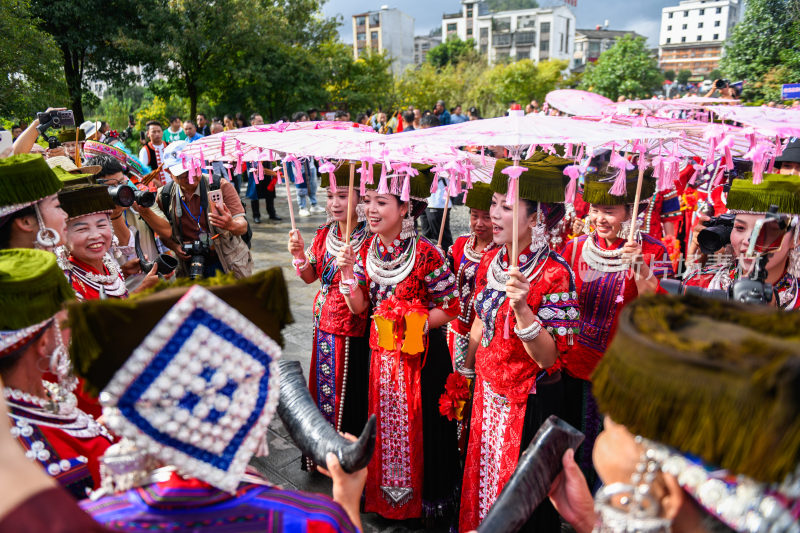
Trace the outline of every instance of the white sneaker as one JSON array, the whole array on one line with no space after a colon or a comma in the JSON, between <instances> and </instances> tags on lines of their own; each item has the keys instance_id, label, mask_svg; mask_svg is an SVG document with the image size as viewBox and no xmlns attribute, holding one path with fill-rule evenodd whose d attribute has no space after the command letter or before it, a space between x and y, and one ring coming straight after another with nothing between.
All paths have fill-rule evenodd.
<instances>
[{"instance_id":1,"label":"white sneaker","mask_svg":"<svg viewBox=\"0 0 800 533\"><path fill-rule=\"evenodd\" d=\"M299 208L298 215L301 217L307 217L311 216L311 212L308 209L302 208L300 210Z\"/></svg>"},{"instance_id":2,"label":"white sneaker","mask_svg":"<svg viewBox=\"0 0 800 533\"><path fill-rule=\"evenodd\" d=\"M310 212L316 214L325 213L325 209L322 208L317 205L313 205L310 209Z\"/></svg>"}]
</instances>

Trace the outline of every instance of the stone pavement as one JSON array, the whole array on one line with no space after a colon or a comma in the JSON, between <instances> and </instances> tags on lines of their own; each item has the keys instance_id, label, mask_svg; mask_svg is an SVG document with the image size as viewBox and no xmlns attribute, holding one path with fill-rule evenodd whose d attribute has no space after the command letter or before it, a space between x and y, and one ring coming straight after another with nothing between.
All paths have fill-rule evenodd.
<instances>
[{"instance_id":1,"label":"stone pavement","mask_svg":"<svg viewBox=\"0 0 800 533\"><path fill-rule=\"evenodd\" d=\"M283 358L301 361L305 377L308 377L312 345L312 301L318 289L318 283L307 285L295 275L287 249L288 232L291 228L285 187L279 185L275 202L277 213L284 219L280 222L273 222L264 217L262 224L255 224L250 220L253 231L252 252L257 270L277 266L281 266L288 286L294 323L284 329L285 346L283 352ZM327 494L331 494L331 484L328 478L318 473L308 473L300 469L300 452L291 440L277 416L270 426L268 437L269 456L254 459L253 464L267 475L269 480L282 487ZM374 514L363 514L364 533L390 532L394 533L438 530L424 529L418 521L401 522L386 520ZM297 219L297 226L308 246L318 226L326 222L326 214ZM468 224L467 208L456 207L450 211L452 215L451 227L454 237L466 232ZM325 192L321 188L318 192L319 207L325 207ZM266 213L262 199L261 214ZM250 211L249 201L246 201L248 214ZM297 212L296 198L293 204Z\"/></svg>"}]
</instances>

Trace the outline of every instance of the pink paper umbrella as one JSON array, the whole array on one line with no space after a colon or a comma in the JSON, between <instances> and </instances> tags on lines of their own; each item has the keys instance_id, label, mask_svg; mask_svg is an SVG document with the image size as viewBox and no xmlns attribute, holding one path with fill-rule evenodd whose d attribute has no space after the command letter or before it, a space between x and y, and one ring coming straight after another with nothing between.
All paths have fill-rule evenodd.
<instances>
[{"instance_id":1,"label":"pink paper umbrella","mask_svg":"<svg viewBox=\"0 0 800 533\"><path fill-rule=\"evenodd\" d=\"M603 107L614 102L610 99L598 94L586 91L571 89L561 89L549 92L545 98L546 103L551 107L570 115L595 116L599 116Z\"/></svg>"},{"instance_id":2,"label":"pink paper umbrella","mask_svg":"<svg viewBox=\"0 0 800 533\"><path fill-rule=\"evenodd\" d=\"M783 138L800 136L800 111L793 109L776 109L765 106L753 107L725 106L716 106L709 109L716 115L725 120L729 120L743 124L766 136Z\"/></svg>"}]
</instances>

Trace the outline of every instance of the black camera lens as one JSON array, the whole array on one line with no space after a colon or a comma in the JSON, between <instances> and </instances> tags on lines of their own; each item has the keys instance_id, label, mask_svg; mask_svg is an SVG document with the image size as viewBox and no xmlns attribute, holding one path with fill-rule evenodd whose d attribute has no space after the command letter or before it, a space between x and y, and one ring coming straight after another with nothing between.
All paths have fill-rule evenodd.
<instances>
[{"instance_id":1,"label":"black camera lens","mask_svg":"<svg viewBox=\"0 0 800 533\"><path fill-rule=\"evenodd\" d=\"M713 226L700 231L697 236L698 244L702 252L707 255L712 255L728 244L730 241L731 228L726 226Z\"/></svg>"},{"instance_id":2,"label":"black camera lens","mask_svg":"<svg viewBox=\"0 0 800 533\"><path fill-rule=\"evenodd\" d=\"M150 191L135 190L135 202L140 206L146 208L152 207L156 201L156 194Z\"/></svg>"},{"instance_id":3,"label":"black camera lens","mask_svg":"<svg viewBox=\"0 0 800 533\"><path fill-rule=\"evenodd\" d=\"M136 199L136 190L132 187L128 185L118 185L108 189L110 195L115 204L122 207L128 207L132 205Z\"/></svg>"}]
</instances>

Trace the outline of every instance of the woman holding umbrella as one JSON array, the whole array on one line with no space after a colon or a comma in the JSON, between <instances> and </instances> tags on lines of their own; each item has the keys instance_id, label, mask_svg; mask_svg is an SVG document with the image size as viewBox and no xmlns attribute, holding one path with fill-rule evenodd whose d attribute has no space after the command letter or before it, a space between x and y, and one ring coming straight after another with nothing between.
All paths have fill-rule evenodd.
<instances>
[{"instance_id":1,"label":"woman holding umbrella","mask_svg":"<svg viewBox=\"0 0 800 533\"><path fill-rule=\"evenodd\" d=\"M288 248L299 276L307 284L319 280L320 288L313 303L314 317L313 347L309 381L309 389L323 415L336 430L359 434L367 420L367 383L369 363L366 333L368 317L366 309L353 315L347 307L341 287L351 288L342 284L342 273L335 258L345 245L346 228L352 227L349 244L355 253L359 252L369 236L365 221L357 215L358 189L351 189L349 201L347 185L337 187L330 183L330 174L325 173L322 180L322 187L328 187L327 204L329 222L319 227L307 251L299 230L290 231ZM338 184L347 184L347 164L335 171ZM310 458L302 464L304 470L310 466ZM359 184L357 175L354 184Z\"/></svg>"},{"instance_id":2,"label":"woman holding umbrella","mask_svg":"<svg viewBox=\"0 0 800 533\"><path fill-rule=\"evenodd\" d=\"M428 166L414 165L396 171L394 177L382 176L377 190L367 190L364 201L368 227L374 235L361 249L358 263L352 246L343 247L336 258L344 280L357 279L358 285L344 290L345 300L353 313L362 314L370 307L374 318L370 325L370 377L369 412L377 415L378 429L375 454L368 468L365 509L391 519L429 518L453 518L458 477L458 458L455 423L439 415L437 402L452 368L442 327L457 316L459 303L455 277L450 270L442 253L429 241L415 232L414 220L424 209L433 179Z\"/></svg>"},{"instance_id":3,"label":"woman holding umbrella","mask_svg":"<svg viewBox=\"0 0 800 533\"><path fill-rule=\"evenodd\" d=\"M476 317L471 330L466 367L475 369L476 375L470 434L462 489L459 531L470 531L478 526L515 469L521 452L525 449L542 422L551 414L561 414L560 407L564 401L560 374L561 358L566 351L576 330L578 314L573 275L565 261L548 247L548 231L564 214L563 207L539 202L563 202L565 181L563 169L570 161L537 153L532 161L523 161L520 165L526 170L518 177L519 203L517 220L506 195L509 189L506 172L513 164L508 160L498 160L491 184L493 193L490 210L495 248L485 251L476 275L474 303ZM537 531L559 531L559 516L548 502L535 511L529 525ZM514 268L512 256L514 225L518 227L519 266Z\"/></svg>"}]
</instances>

